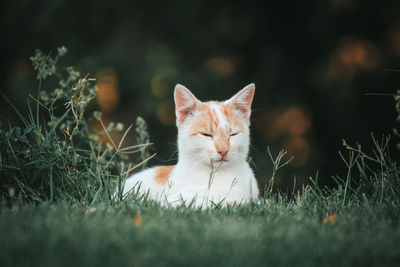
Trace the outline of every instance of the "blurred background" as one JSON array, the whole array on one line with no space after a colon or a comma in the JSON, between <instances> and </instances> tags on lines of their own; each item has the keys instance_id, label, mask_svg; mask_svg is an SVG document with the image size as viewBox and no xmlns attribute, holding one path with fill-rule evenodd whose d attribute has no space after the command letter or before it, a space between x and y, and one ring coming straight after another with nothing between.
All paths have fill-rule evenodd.
<instances>
[{"instance_id":1,"label":"blurred background","mask_svg":"<svg viewBox=\"0 0 400 267\"><path fill-rule=\"evenodd\" d=\"M251 156L255 173L261 185L271 174L271 164L266 151L268 145L275 155L283 148L295 159L278 173L277 184L283 188L291 186L295 177L299 185L318 172L321 184L332 184L332 175L344 175L347 169L338 154L338 149L343 151L342 138L351 144L360 143L367 152L372 147L371 131L379 138L384 134L391 134L397 123L393 97L366 94L394 94L400 82L400 1L338 0L282 1L117 1L19 0L15 1L4 1L0 4L2 37L0 88L19 108L23 108L28 94L36 94L38 85L29 59L37 48L48 53L63 45L68 48L68 55L59 63L74 66L83 74L89 73L98 80L97 108L101 110L105 120L122 121L126 126L135 122L137 116L142 116L148 123L153 152L159 153L150 164L175 164L177 157L173 90L176 83L184 84L201 100L226 100L250 82L256 83L256 95L253 103ZM8 105L0 104L1 120L5 122L12 113ZM393 153L397 153L394 148L397 138L392 137Z\"/></svg>"}]
</instances>

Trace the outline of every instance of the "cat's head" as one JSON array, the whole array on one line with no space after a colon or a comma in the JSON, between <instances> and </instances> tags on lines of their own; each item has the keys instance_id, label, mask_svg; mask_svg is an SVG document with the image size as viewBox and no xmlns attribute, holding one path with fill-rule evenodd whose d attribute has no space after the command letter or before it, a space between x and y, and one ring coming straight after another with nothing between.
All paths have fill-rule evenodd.
<instances>
[{"instance_id":1,"label":"cat's head","mask_svg":"<svg viewBox=\"0 0 400 267\"><path fill-rule=\"evenodd\" d=\"M250 84L241 90L230 99L222 102L217 101L201 102L185 87L178 84L175 88L174 95L176 111L176 122L178 129L179 160L189 161L193 164L203 164L210 165L210 161L215 165L228 166L237 162L246 160L249 147L249 130L251 109L251 105L255 90L255 84Z\"/></svg>"}]
</instances>

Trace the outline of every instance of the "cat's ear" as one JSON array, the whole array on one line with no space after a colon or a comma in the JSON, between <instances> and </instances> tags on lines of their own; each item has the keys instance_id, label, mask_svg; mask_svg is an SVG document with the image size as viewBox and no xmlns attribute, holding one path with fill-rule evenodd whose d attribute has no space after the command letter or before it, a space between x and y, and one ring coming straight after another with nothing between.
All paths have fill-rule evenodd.
<instances>
[{"instance_id":1,"label":"cat's ear","mask_svg":"<svg viewBox=\"0 0 400 267\"><path fill-rule=\"evenodd\" d=\"M245 118L249 121L251 113L251 106L255 91L255 85L256 84L252 83L245 87L230 99L225 102L227 104L233 104L235 108L239 110L243 114Z\"/></svg>"},{"instance_id":2,"label":"cat's ear","mask_svg":"<svg viewBox=\"0 0 400 267\"><path fill-rule=\"evenodd\" d=\"M179 84L178 83L175 87L174 94L175 106L175 110L177 118L177 123L179 124L183 123L187 116L191 114L196 108L199 102L195 96L185 87Z\"/></svg>"}]
</instances>

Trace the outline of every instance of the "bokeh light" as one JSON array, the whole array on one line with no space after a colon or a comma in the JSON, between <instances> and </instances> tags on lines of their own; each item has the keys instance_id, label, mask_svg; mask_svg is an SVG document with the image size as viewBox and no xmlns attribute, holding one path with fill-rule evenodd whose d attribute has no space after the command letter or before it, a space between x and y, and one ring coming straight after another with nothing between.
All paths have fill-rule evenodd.
<instances>
[{"instance_id":1,"label":"bokeh light","mask_svg":"<svg viewBox=\"0 0 400 267\"><path fill-rule=\"evenodd\" d=\"M100 111L104 114L108 114L115 110L118 107L119 99L118 80L115 72L111 70L104 70L100 72L96 75L97 84L96 82L97 92L96 98L100 107Z\"/></svg>"},{"instance_id":2,"label":"bokeh light","mask_svg":"<svg viewBox=\"0 0 400 267\"><path fill-rule=\"evenodd\" d=\"M205 66L211 69L222 76L231 75L235 72L235 67L233 62L231 59L224 57L216 57L210 59L205 62Z\"/></svg>"},{"instance_id":3,"label":"bokeh light","mask_svg":"<svg viewBox=\"0 0 400 267\"><path fill-rule=\"evenodd\" d=\"M343 84L348 84L356 73L361 70L373 70L379 65L380 61L380 54L376 47L373 43L364 40L360 40L352 38L345 38L339 45L336 50L332 53L330 60L328 64L327 78Z\"/></svg>"},{"instance_id":4,"label":"bokeh light","mask_svg":"<svg viewBox=\"0 0 400 267\"><path fill-rule=\"evenodd\" d=\"M152 79L151 80L151 91L153 95L159 98L167 96L166 95L166 93L170 91L170 86L176 79L178 75L178 73L177 69L176 69L171 66L166 66L157 70Z\"/></svg>"},{"instance_id":5,"label":"bokeh light","mask_svg":"<svg viewBox=\"0 0 400 267\"><path fill-rule=\"evenodd\" d=\"M118 108L120 97L119 98L118 79L115 71L107 69L101 71L97 73L96 78L96 86L97 92L96 99L102 114L101 119L104 125L104 127L108 127L112 121L111 116L114 111ZM96 120L93 120L93 126L96 132L101 133L101 141L103 144L107 143L111 143L108 136L104 131L104 129L100 122ZM114 142L114 143L118 143L121 137L120 132L114 131L109 131L110 136Z\"/></svg>"},{"instance_id":6,"label":"bokeh light","mask_svg":"<svg viewBox=\"0 0 400 267\"><path fill-rule=\"evenodd\" d=\"M265 137L271 140L281 141L285 150L291 155L294 155L293 164L298 165L304 164L308 157L310 152L311 146L308 140L308 133L311 127L312 122L309 113L304 108L293 106L295 107L281 108L275 108L268 111L264 111L260 117L262 123L258 122L257 125L259 130L263 132Z\"/></svg>"}]
</instances>

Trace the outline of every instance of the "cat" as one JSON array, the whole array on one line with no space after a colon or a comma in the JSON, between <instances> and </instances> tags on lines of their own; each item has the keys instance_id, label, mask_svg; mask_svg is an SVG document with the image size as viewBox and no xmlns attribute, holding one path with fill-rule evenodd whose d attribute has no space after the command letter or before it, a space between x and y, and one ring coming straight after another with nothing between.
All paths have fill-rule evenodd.
<instances>
[{"instance_id":1,"label":"cat","mask_svg":"<svg viewBox=\"0 0 400 267\"><path fill-rule=\"evenodd\" d=\"M178 163L174 166L158 166L144 170L135 174L126 180L123 190L124 197L131 192L146 194L152 199L159 201L165 205L177 206L182 204L205 208L220 205L224 206L236 203L248 203L258 199L259 189L254 175L247 161L247 157L250 143L249 133L251 106L255 90L255 84L249 84L228 100L221 102L215 101L201 102L185 87L179 84L175 88L174 93L176 120L176 125L178 129Z\"/></svg>"}]
</instances>

